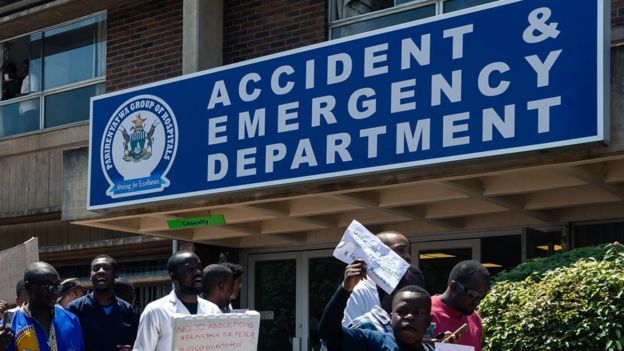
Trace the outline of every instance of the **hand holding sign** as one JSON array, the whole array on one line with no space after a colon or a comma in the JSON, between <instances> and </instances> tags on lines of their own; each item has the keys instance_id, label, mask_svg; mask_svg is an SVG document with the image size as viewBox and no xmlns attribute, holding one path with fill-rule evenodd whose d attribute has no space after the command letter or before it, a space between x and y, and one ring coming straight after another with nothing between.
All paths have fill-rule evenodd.
<instances>
[{"instance_id":1,"label":"hand holding sign","mask_svg":"<svg viewBox=\"0 0 624 351\"><path fill-rule=\"evenodd\" d=\"M361 280L366 279L366 265L364 261L360 260L357 260L347 266L345 270L345 275L343 284L343 288L347 291L351 292L354 288Z\"/></svg>"},{"instance_id":2,"label":"hand holding sign","mask_svg":"<svg viewBox=\"0 0 624 351\"><path fill-rule=\"evenodd\" d=\"M360 260L366 262L367 273L376 284L389 294L393 291L408 268L409 264L372 234L361 224L354 220L346 230L343 237L333 253L334 257L350 265L353 261Z\"/></svg>"}]
</instances>

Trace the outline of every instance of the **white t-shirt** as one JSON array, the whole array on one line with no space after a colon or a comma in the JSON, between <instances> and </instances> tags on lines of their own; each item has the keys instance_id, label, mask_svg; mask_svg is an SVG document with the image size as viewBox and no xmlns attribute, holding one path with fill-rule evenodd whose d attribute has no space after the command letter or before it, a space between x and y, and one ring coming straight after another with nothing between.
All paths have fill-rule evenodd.
<instances>
[{"instance_id":1,"label":"white t-shirt","mask_svg":"<svg viewBox=\"0 0 624 351\"><path fill-rule=\"evenodd\" d=\"M348 300L347 305L344 311L344 315L342 321L342 325L346 327L356 318L370 312L377 305L381 305L376 285L372 279L369 276L368 278L359 282L353 290Z\"/></svg>"},{"instance_id":2,"label":"white t-shirt","mask_svg":"<svg viewBox=\"0 0 624 351\"><path fill-rule=\"evenodd\" d=\"M169 295L148 304L141 315L138 328L137 337L133 346L133 351L170 351L173 344L173 321L176 316L185 315L191 315L186 307L177 297L174 290ZM213 303L198 297L198 304L197 315L212 315L221 313L218 307Z\"/></svg>"},{"instance_id":3,"label":"white t-shirt","mask_svg":"<svg viewBox=\"0 0 624 351\"><path fill-rule=\"evenodd\" d=\"M36 76L28 74L30 75L25 76L22 82L20 93L22 95L26 95L30 93L38 90L38 82ZM37 101L33 100L28 100L20 103L19 110L21 114L37 109L38 107Z\"/></svg>"}]
</instances>

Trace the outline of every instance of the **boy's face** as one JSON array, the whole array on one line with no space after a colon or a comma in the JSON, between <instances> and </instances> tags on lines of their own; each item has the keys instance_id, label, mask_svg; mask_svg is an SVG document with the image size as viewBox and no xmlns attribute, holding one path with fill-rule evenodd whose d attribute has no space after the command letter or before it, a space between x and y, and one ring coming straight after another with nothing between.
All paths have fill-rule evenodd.
<instances>
[{"instance_id":1,"label":"boy's face","mask_svg":"<svg viewBox=\"0 0 624 351\"><path fill-rule=\"evenodd\" d=\"M401 292L394 297L392 308L392 326L395 338L403 344L411 346L416 346L422 344L422 339L430 323L431 317L431 298L420 293L412 292Z\"/></svg>"}]
</instances>

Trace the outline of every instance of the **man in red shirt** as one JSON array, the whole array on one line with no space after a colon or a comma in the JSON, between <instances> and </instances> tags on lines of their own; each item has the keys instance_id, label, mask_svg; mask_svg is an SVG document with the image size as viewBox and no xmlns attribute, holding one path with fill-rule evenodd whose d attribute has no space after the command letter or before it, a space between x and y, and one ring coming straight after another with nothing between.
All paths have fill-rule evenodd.
<instances>
[{"instance_id":1,"label":"man in red shirt","mask_svg":"<svg viewBox=\"0 0 624 351\"><path fill-rule=\"evenodd\" d=\"M447 288L443 295L432 296L432 306L431 310L432 320L436 325L434 335L441 333L452 333L466 323L468 328L455 339L455 343L474 347L476 351L481 351L482 327L481 318L475 309L488 292L490 287L489 272L477 261L469 260L458 263L452 270L449 276Z\"/></svg>"}]
</instances>

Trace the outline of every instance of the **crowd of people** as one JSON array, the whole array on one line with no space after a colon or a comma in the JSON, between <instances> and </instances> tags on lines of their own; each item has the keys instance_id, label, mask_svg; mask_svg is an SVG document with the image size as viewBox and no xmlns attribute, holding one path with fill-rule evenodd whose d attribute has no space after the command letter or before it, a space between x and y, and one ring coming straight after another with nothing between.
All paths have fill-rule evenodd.
<instances>
[{"instance_id":1,"label":"crowd of people","mask_svg":"<svg viewBox=\"0 0 624 351\"><path fill-rule=\"evenodd\" d=\"M441 295L431 296L424 287L424 275L414 264L410 266L393 292L389 294L376 285L367 274L367 263L357 259L346 267L343 281L326 306L319 327L319 333L329 351L341 350L366 351L433 351L435 342L449 342L473 347L477 351L481 351L482 328L481 319L476 309L490 289L490 274L478 261L470 260L460 262L450 271L446 291ZM376 235L380 240L407 262L411 263L411 250L409 240L399 232L383 232Z\"/></svg>"},{"instance_id":2,"label":"crowd of people","mask_svg":"<svg viewBox=\"0 0 624 351\"><path fill-rule=\"evenodd\" d=\"M218 314L232 311L231 301L237 298L241 287L242 267L236 264L210 265L204 268L198 256L191 251L180 251L170 257L167 264L169 275L173 284L173 290L169 295L148 304L138 319L134 311L134 288L131 283L118 277L119 272L116 260L108 255L101 255L94 258L90 265L90 279L93 288L89 293L75 277L61 281L59 275L54 267L44 262L31 263L25 270L23 280L16 284L16 307L8 310L6 301L0 302L0 351L36 351L160 350L171 350L173 334L172 321L176 316Z\"/></svg>"},{"instance_id":3,"label":"crowd of people","mask_svg":"<svg viewBox=\"0 0 624 351\"><path fill-rule=\"evenodd\" d=\"M70 278L61 282L58 272L49 263L37 262L26 267L23 280L16 285L16 307L9 310L7 302L0 302L0 312L3 318L0 328L0 350L79 351L118 350L171 351L174 334L173 319L184 315L207 315L233 312L231 302L238 297L242 283L242 266L235 264L211 264L205 267L195 253L181 250L170 257L166 266L174 287L170 294L147 305L138 319L134 311L134 289L131 283L118 277L119 273L117 262L110 255L95 256L90 265L91 292L82 286L77 278ZM357 260L346 266L343 281L327 304L319 325L319 333L327 350L382 351L432 351L434 342L450 342L474 347L476 351L481 351L482 324L476 308L489 290L489 273L479 262L470 260L458 263L450 273L446 290L442 295L431 296L424 287L425 280L422 272L414 264L410 266L392 293L387 293L376 285L367 273L367 261ZM384 232L377 235L380 240L407 262L411 263L410 243L404 235L396 232Z\"/></svg>"}]
</instances>

